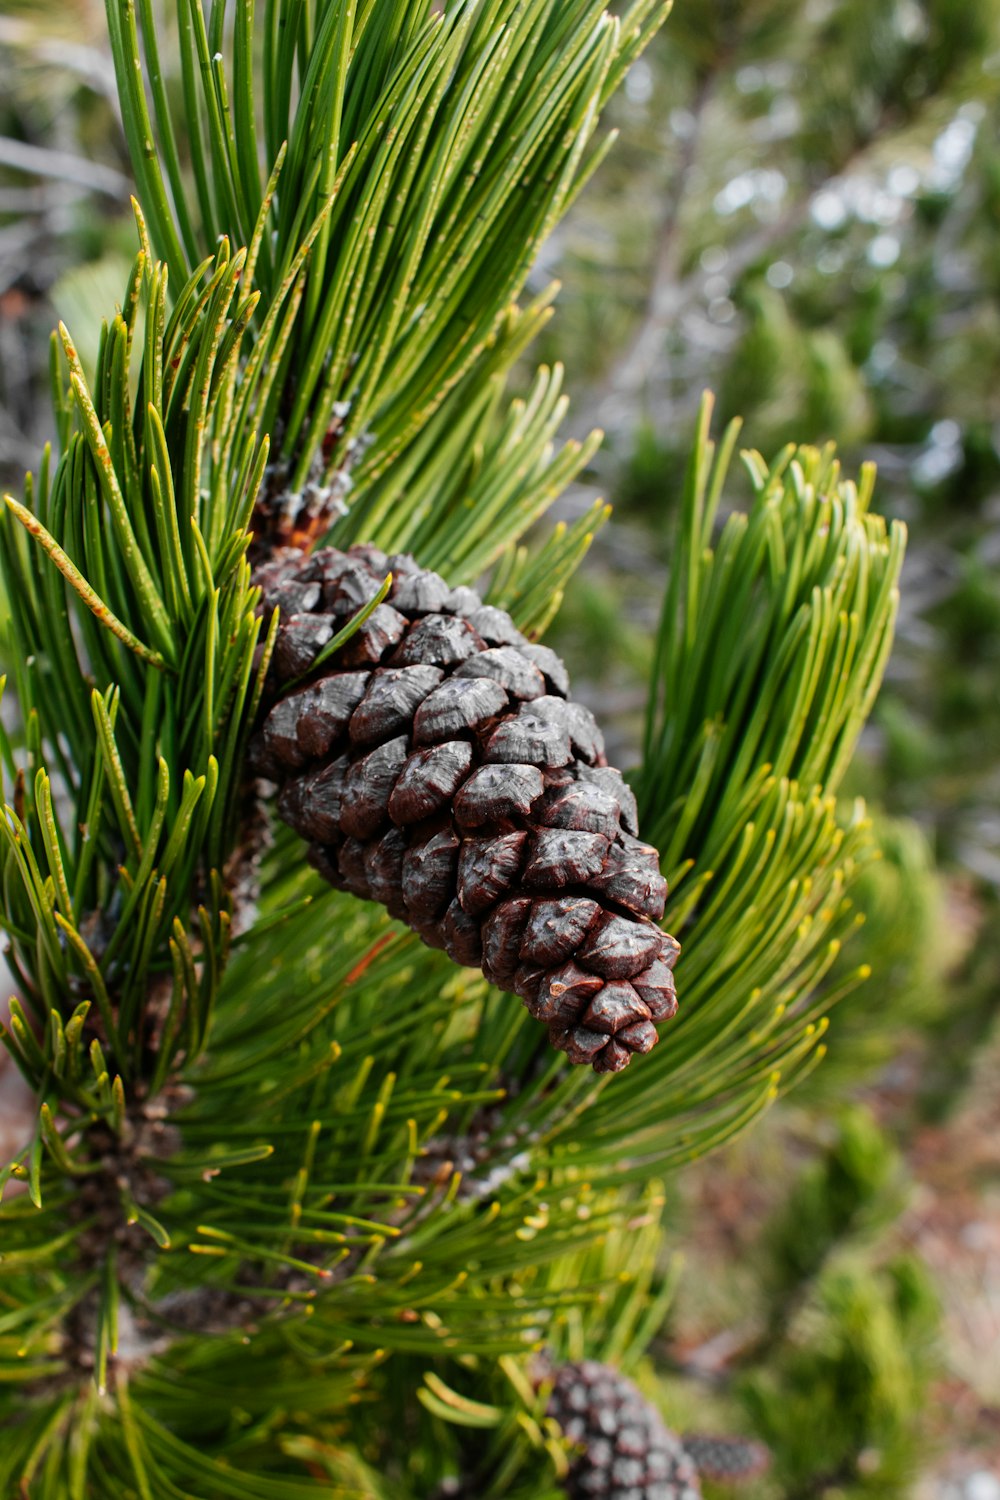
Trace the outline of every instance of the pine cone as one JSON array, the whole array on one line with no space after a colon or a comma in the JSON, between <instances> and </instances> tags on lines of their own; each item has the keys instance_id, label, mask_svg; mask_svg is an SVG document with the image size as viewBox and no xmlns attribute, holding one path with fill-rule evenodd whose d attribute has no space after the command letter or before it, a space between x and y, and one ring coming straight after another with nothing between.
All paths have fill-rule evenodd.
<instances>
[{"instance_id":1,"label":"pine cone","mask_svg":"<svg viewBox=\"0 0 1000 1500\"><path fill-rule=\"evenodd\" d=\"M758 1476L768 1469L771 1459L770 1451L764 1444L744 1437L697 1433L684 1433L681 1438L682 1445L701 1476L723 1484L735 1484Z\"/></svg>"},{"instance_id":2,"label":"pine cone","mask_svg":"<svg viewBox=\"0 0 1000 1500\"><path fill-rule=\"evenodd\" d=\"M278 555L257 572L265 611L282 610L263 720L251 754L256 771L278 782L281 818L311 842L310 861L336 887L382 903L432 947L444 948L459 965L481 967L490 982L517 994L573 1063L590 1063L600 1073L617 1072L659 1040L655 1025L677 1011L672 971L679 945L659 928L667 892L655 849L637 840L635 799L618 771L607 766L600 732L589 710L569 700L566 668L551 649L528 642L506 614L403 557L360 547ZM352 615L373 597L390 570L392 591L340 650L313 670L317 656Z\"/></svg>"},{"instance_id":3,"label":"pine cone","mask_svg":"<svg viewBox=\"0 0 1000 1500\"><path fill-rule=\"evenodd\" d=\"M695 1468L680 1439L667 1428L658 1412L633 1384L608 1366L589 1360L561 1366L557 1372L546 1412L561 1426L564 1436L582 1447L564 1482L569 1500L682 1500L697 1500L701 1493Z\"/></svg>"}]
</instances>

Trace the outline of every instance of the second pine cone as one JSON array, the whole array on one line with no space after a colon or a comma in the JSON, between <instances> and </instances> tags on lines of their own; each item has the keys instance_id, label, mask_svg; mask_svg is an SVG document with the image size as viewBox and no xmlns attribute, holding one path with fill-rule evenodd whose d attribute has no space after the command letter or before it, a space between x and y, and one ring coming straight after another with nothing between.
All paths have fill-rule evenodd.
<instances>
[{"instance_id":1,"label":"second pine cone","mask_svg":"<svg viewBox=\"0 0 1000 1500\"><path fill-rule=\"evenodd\" d=\"M573 1063L591 1064L598 1073L617 1072L659 1040L655 1025L677 1011L672 971L679 945L658 927L667 894L656 850L637 839L635 799L619 772L607 766L600 730L589 710L569 699L566 669L550 648L528 642L505 613L402 556L362 546L276 556L257 571L264 611L281 610L262 726L252 747L254 768L279 784L278 812L310 845L310 861L335 887L378 902L462 966L480 967L490 983L517 994ZM373 597L391 570L392 591L342 648L313 671L317 656L351 616Z\"/></svg>"}]
</instances>

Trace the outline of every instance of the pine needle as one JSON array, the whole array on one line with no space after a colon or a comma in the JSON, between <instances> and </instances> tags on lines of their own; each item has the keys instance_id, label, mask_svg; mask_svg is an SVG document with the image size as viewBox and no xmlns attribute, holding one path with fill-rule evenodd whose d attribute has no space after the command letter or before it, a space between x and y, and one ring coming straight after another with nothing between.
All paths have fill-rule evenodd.
<instances>
[{"instance_id":1,"label":"pine needle","mask_svg":"<svg viewBox=\"0 0 1000 1500\"><path fill-rule=\"evenodd\" d=\"M171 670L161 654L140 641L97 594L49 532L21 503L8 494L3 497L7 507L30 535L34 537L87 607L108 630L141 659L160 670Z\"/></svg>"}]
</instances>

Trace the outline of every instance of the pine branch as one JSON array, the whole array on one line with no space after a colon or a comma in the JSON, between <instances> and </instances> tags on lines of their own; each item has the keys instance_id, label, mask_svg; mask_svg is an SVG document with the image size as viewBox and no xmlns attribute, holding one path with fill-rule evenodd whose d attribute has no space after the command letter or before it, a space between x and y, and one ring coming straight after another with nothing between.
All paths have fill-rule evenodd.
<instances>
[{"instance_id":1,"label":"pine branch","mask_svg":"<svg viewBox=\"0 0 1000 1500\"><path fill-rule=\"evenodd\" d=\"M0 752L14 791L0 832L3 914L26 993L2 1038L39 1097L34 1135L2 1178L28 1190L5 1205L0 1368L16 1436L0 1458L0 1487L43 1479L53 1497L125 1492L262 1498L379 1492L368 1454L386 1454L384 1488L428 1496L452 1473L481 1476L484 1494L526 1496L566 1475L565 1451L539 1406L527 1362L542 1349L636 1361L673 1290L655 1275L661 1192L648 1179L731 1137L819 1058L826 968L853 920L844 891L865 849L863 810L839 811L834 796L885 663L902 542L867 513L870 484L843 484L829 452L790 451L769 469L751 454L756 503L712 538L734 431L715 459L703 413L668 587L638 793L675 885L672 919L686 930L684 1020L644 1069L610 1089L564 1066L523 1007L394 927L373 905L321 889L283 832L260 857L259 911L232 942L233 861L245 856L246 737L260 709L280 617L262 620L248 560L252 529L267 520L296 547L312 543L351 493L337 536L417 549L457 583L493 566L492 593L532 635L543 630L604 509L528 551L522 536L594 450L554 442L565 408L559 369L541 370L525 398L508 404L504 384L552 300L516 307L537 246L600 158L598 111L665 11L650 0L613 19L593 0L460 0L444 12L413 0L370 0L322 7L268 0L258 33L252 6L178 4L178 71L159 45L151 0L110 0L108 14L126 129L161 264L139 217L140 253L89 385L68 334L53 347L58 448L0 518L0 545L22 729ZM377 583L331 646L336 651L378 602Z\"/></svg>"},{"instance_id":2,"label":"pine branch","mask_svg":"<svg viewBox=\"0 0 1000 1500\"><path fill-rule=\"evenodd\" d=\"M16 1019L7 1040L20 1067L41 1085L55 1067L55 1096L114 1123L112 1075L137 1084L148 1066L146 1049L164 1042L192 1057L202 1044L228 946L229 904L218 876L233 841L243 778L243 747L255 709L254 660L262 627L245 557L249 523L268 450L247 431L235 445L228 425L239 378L240 345L257 297L240 297L237 284L245 256L221 245L215 259L184 286L170 319L165 314L166 273L138 254L119 316L104 330L97 377L91 392L66 330L60 340L71 382L53 365L63 451L53 470L47 453L37 482L29 476L24 506L11 498L0 524L0 554L8 588L7 639L36 773L2 823L6 921L27 983L26 998L46 1031L43 1045ZM107 1080L102 1060L90 1085L84 1051L92 1038L110 1049ZM101 1020L77 1015L80 991L93 998ZM52 795L57 772L66 794ZM171 1060L160 1053L161 1082ZM67 1042L71 1017L81 1021Z\"/></svg>"},{"instance_id":3,"label":"pine branch","mask_svg":"<svg viewBox=\"0 0 1000 1500\"><path fill-rule=\"evenodd\" d=\"M246 243L262 211L269 226L256 272L268 306L310 218L332 204L314 248L286 352L295 387L261 407L265 430L279 422L288 489L299 493L314 476L324 484L349 471L356 503L392 473L397 492L412 448L447 409L446 431L466 408L468 382L503 332L540 244L598 159L592 143L600 106L664 17L666 6L642 0L619 23L604 15L597 0L530 0L464 0L441 15L416 0L395 0L391 6L329 7L312 36L306 7L268 0L261 29L269 44L261 98L252 99L253 9L244 7L230 39L223 24L224 6L215 0L207 23L184 3L179 6L183 116L165 84L152 7L107 9L129 147L156 243L175 280L222 235ZM278 189L262 196L260 156L271 162L286 152ZM416 517L434 492L429 484L404 502ZM177 142L187 140L197 191L192 195ZM498 243L519 247L516 256L496 257ZM150 82L144 92L140 33ZM228 82L223 49L232 48ZM302 100L290 114L296 87Z\"/></svg>"}]
</instances>

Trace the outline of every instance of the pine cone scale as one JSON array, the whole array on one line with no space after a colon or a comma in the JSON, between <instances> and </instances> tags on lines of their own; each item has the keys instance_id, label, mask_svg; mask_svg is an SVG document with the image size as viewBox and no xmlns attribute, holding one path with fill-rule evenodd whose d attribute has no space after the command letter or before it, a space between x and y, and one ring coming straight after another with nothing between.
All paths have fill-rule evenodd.
<instances>
[{"instance_id":1,"label":"pine cone scale","mask_svg":"<svg viewBox=\"0 0 1000 1500\"><path fill-rule=\"evenodd\" d=\"M449 803L466 781L472 762L472 746L465 741L449 741L442 744L418 751L407 758L389 797L388 812L397 827L419 822Z\"/></svg>"},{"instance_id":2,"label":"pine cone scale","mask_svg":"<svg viewBox=\"0 0 1000 1500\"><path fill-rule=\"evenodd\" d=\"M278 812L310 845L309 860L333 885L379 903L459 964L481 967L488 981L518 994L567 1057L603 1073L619 1071L658 1040L655 1024L677 1008L671 971L678 945L658 927L667 893L655 851L636 837L635 800L622 777L605 762L603 737L590 711L569 699L566 671L551 649L527 642L508 615L402 557L387 559L375 549L359 547L348 553L287 554L259 570L264 609L290 608L280 621L264 716L253 751L256 768L279 783ZM383 565L395 573L390 594L346 644L307 678L322 647L378 589Z\"/></svg>"}]
</instances>

